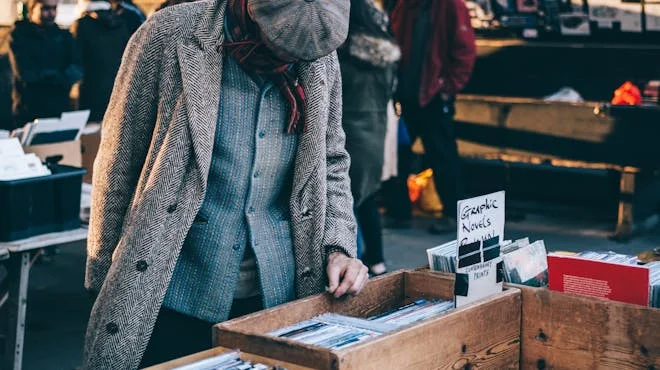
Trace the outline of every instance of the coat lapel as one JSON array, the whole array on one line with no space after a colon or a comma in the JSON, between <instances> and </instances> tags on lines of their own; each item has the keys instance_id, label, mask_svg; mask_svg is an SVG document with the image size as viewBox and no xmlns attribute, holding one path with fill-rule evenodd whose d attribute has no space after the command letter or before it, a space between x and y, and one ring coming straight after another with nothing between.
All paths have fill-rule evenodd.
<instances>
[{"instance_id":1,"label":"coat lapel","mask_svg":"<svg viewBox=\"0 0 660 370\"><path fill-rule=\"evenodd\" d=\"M208 7L204 15L200 20L195 31L195 40L179 46L177 51L181 72L184 98L188 115L188 122L195 159L201 176L201 182L206 190L206 179L210 165L216 128L222 71L222 45L224 41L224 17L226 5L226 0L216 0L208 3Z\"/></svg>"},{"instance_id":2,"label":"coat lapel","mask_svg":"<svg viewBox=\"0 0 660 370\"><path fill-rule=\"evenodd\" d=\"M206 183L205 178L209 169L217 121L219 99L222 68L221 58L220 54L201 50L195 46L187 45L181 45L178 49L178 55L181 68L183 91L188 117L188 122L192 145L197 165L204 178L201 182ZM212 60L217 58L217 61Z\"/></svg>"}]
</instances>

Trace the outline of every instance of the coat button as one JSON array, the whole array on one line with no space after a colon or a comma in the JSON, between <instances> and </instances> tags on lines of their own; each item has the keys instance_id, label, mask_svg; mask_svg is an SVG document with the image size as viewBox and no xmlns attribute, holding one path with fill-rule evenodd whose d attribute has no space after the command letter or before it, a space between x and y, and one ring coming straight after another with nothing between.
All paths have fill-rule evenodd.
<instances>
[{"instance_id":1,"label":"coat button","mask_svg":"<svg viewBox=\"0 0 660 370\"><path fill-rule=\"evenodd\" d=\"M259 132L258 136L263 139L266 135L266 132L263 130Z\"/></svg>"},{"instance_id":2,"label":"coat button","mask_svg":"<svg viewBox=\"0 0 660 370\"><path fill-rule=\"evenodd\" d=\"M141 260L136 263L136 267L137 271L141 272L145 272L147 270L148 266L147 262L143 260Z\"/></svg>"},{"instance_id":3,"label":"coat button","mask_svg":"<svg viewBox=\"0 0 660 370\"><path fill-rule=\"evenodd\" d=\"M106 330L109 334L113 335L118 333L119 329L117 324L113 322L106 324Z\"/></svg>"},{"instance_id":4,"label":"coat button","mask_svg":"<svg viewBox=\"0 0 660 370\"><path fill-rule=\"evenodd\" d=\"M170 213L170 214L175 212L177 208L177 205L176 204L172 204L174 205L170 205L167 209L167 212Z\"/></svg>"},{"instance_id":5,"label":"coat button","mask_svg":"<svg viewBox=\"0 0 660 370\"><path fill-rule=\"evenodd\" d=\"M234 244L232 247L233 250L235 251L239 251L241 247L240 246L239 244Z\"/></svg>"},{"instance_id":6,"label":"coat button","mask_svg":"<svg viewBox=\"0 0 660 370\"><path fill-rule=\"evenodd\" d=\"M309 278L312 274L311 268L310 267L306 267L302 270L301 277L304 278Z\"/></svg>"}]
</instances>

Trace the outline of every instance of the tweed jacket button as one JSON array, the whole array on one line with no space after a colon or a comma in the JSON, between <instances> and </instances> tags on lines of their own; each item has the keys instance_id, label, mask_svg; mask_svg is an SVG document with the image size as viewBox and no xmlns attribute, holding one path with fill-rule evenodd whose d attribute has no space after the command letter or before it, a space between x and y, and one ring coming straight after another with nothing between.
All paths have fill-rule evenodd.
<instances>
[{"instance_id":1,"label":"tweed jacket button","mask_svg":"<svg viewBox=\"0 0 660 370\"><path fill-rule=\"evenodd\" d=\"M309 267L305 267L302 272L301 275L302 278L309 278L312 274L311 268Z\"/></svg>"},{"instance_id":2,"label":"tweed jacket button","mask_svg":"<svg viewBox=\"0 0 660 370\"><path fill-rule=\"evenodd\" d=\"M170 214L175 212L177 208L177 205L175 204L170 205L167 209L167 212L170 213Z\"/></svg>"},{"instance_id":3,"label":"tweed jacket button","mask_svg":"<svg viewBox=\"0 0 660 370\"><path fill-rule=\"evenodd\" d=\"M235 251L239 251L241 247L240 246L239 244L234 244L232 247L233 250Z\"/></svg>"},{"instance_id":4,"label":"tweed jacket button","mask_svg":"<svg viewBox=\"0 0 660 370\"><path fill-rule=\"evenodd\" d=\"M262 130L263 131L258 132L260 133L258 134L259 138L264 138L266 136L266 132Z\"/></svg>"},{"instance_id":5,"label":"tweed jacket button","mask_svg":"<svg viewBox=\"0 0 660 370\"><path fill-rule=\"evenodd\" d=\"M106 330L109 334L113 335L118 333L119 329L117 324L113 322L106 324Z\"/></svg>"},{"instance_id":6,"label":"tweed jacket button","mask_svg":"<svg viewBox=\"0 0 660 370\"><path fill-rule=\"evenodd\" d=\"M143 260L141 260L136 263L136 267L137 271L141 272L145 272L147 270L148 266L147 262Z\"/></svg>"}]
</instances>

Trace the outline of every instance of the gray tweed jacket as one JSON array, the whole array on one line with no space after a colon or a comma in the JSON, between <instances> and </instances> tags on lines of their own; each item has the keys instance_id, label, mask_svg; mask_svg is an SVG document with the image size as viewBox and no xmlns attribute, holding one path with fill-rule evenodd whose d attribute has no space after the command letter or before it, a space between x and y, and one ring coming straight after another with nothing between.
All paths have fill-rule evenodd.
<instances>
[{"instance_id":1,"label":"gray tweed jacket","mask_svg":"<svg viewBox=\"0 0 660 370\"><path fill-rule=\"evenodd\" d=\"M127 47L104 122L102 142L94 170L94 184L85 286L100 293L92 310L87 332L84 355L84 369L136 369L148 342L161 304L169 284L181 247L205 196L217 118L222 69L223 22L226 0L207 0L169 8L156 13L138 30ZM356 232L348 175L349 157L344 147L345 137L341 124L341 80L336 54L298 65L299 79L307 95L306 118L309 130L299 138L290 204L296 263L296 290L299 298L324 291L326 283L325 269L328 252L340 250L351 256L355 256Z\"/></svg>"}]
</instances>

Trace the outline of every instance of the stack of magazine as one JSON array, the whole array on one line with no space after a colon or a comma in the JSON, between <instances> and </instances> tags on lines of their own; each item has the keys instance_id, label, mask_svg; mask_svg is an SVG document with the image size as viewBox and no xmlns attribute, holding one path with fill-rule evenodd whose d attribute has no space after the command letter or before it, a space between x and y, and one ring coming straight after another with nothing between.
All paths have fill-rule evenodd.
<instances>
[{"instance_id":1,"label":"stack of magazine","mask_svg":"<svg viewBox=\"0 0 660 370\"><path fill-rule=\"evenodd\" d=\"M335 314L325 314L270 333L271 336L289 339L304 343L334 350L338 350L367 340L378 336L394 329L394 328L385 324L371 322Z\"/></svg>"},{"instance_id":2,"label":"stack of magazine","mask_svg":"<svg viewBox=\"0 0 660 370\"><path fill-rule=\"evenodd\" d=\"M514 241L507 240L501 243L501 250L503 261L503 275L506 282L537 287L547 286L548 282L548 275L547 252L545 246L544 241L537 241L531 244L528 237ZM455 240L427 250L429 265L431 270L449 273L456 273L457 255L457 241Z\"/></svg>"},{"instance_id":3,"label":"stack of magazine","mask_svg":"<svg viewBox=\"0 0 660 370\"><path fill-rule=\"evenodd\" d=\"M454 308L454 301L444 301L420 299L410 304L389 312L369 318L370 321L380 322L400 328L419 322L448 311Z\"/></svg>"},{"instance_id":4,"label":"stack of magazine","mask_svg":"<svg viewBox=\"0 0 660 370\"><path fill-rule=\"evenodd\" d=\"M10 139L0 139L0 181L6 181L19 180L44 176L50 175L52 173L47 166L43 165L41 161L35 154L31 153L26 154L17 138Z\"/></svg>"},{"instance_id":5,"label":"stack of magazine","mask_svg":"<svg viewBox=\"0 0 660 370\"><path fill-rule=\"evenodd\" d=\"M502 247L503 261L503 275L506 282L536 287L543 287L548 285L548 273L547 252L545 246L544 241L540 240L530 244L529 239L525 238L506 245Z\"/></svg>"},{"instance_id":6,"label":"stack of magazine","mask_svg":"<svg viewBox=\"0 0 660 370\"><path fill-rule=\"evenodd\" d=\"M620 254L610 251L605 252L595 251L586 251L578 254L578 256L583 258L627 265L638 265L640 262L637 256ZM642 266L649 268L649 286L650 284L649 304L651 307L660 308L660 261L655 261Z\"/></svg>"},{"instance_id":7,"label":"stack of magazine","mask_svg":"<svg viewBox=\"0 0 660 370\"><path fill-rule=\"evenodd\" d=\"M650 307L660 308L660 261L656 261L650 263L644 266L649 267L650 273L650 285L651 289L650 296Z\"/></svg>"},{"instance_id":8,"label":"stack of magazine","mask_svg":"<svg viewBox=\"0 0 660 370\"><path fill-rule=\"evenodd\" d=\"M274 367L242 360L238 351L234 351L207 358L199 361L175 368L174 370L286 370L285 368L279 367Z\"/></svg>"},{"instance_id":9,"label":"stack of magazine","mask_svg":"<svg viewBox=\"0 0 660 370\"><path fill-rule=\"evenodd\" d=\"M333 350L340 350L398 329L438 315L454 308L454 301L430 301L421 299L403 307L366 319L352 317L329 313L268 333L272 336L294 340L303 343Z\"/></svg>"},{"instance_id":10,"label":"stack of magazine","mask_svg":"<svg viewBox=\"0 0 660 370\"><path fill-rule=\"evenodd\" d=\"M449 273L456 273L457 247L457 241L455 240L427 250L427 254L430 268L431 270Z\"/></svg>"},{"instance_id":11,"label":"stack of magazine","mask_svg":"<svg viewBox=\"0 0 660 370\"><path fill-rule=\"evenodd\" d=\"M611 251L605 252L589 251L585 251L577 254L579 257L588 259L620 264L637 265L638 263L638 258L635 256L619 254Z\"/></svg>"}]
</instances>

